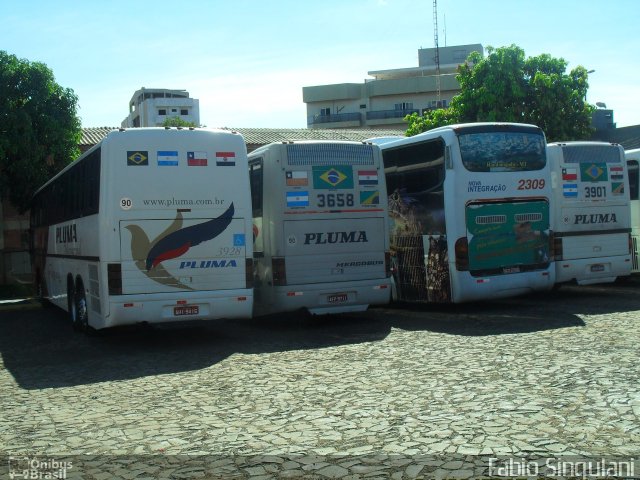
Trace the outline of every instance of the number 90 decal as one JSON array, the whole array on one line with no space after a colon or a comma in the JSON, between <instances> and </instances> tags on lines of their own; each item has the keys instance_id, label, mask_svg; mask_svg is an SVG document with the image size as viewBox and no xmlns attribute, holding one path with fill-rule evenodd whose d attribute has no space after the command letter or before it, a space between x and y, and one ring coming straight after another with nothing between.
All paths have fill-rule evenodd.
<instances>
[{"instance_id":1,"label":"number 90 decal","mask_svg":"<svg viewBox=\"0 0 640 480\"><path fill-rule=\"evenodd\" d=\"M124 210L128 210L132 208L132 201L130 198L122 197L120 201L120 207Z\"/></svg>"},{"instance_id":2,"label":"number 90 decal","mask_svg":"<svg viewBox=\"0 0 640 480\"><path fill-rule=\"evenodd\" d=\"M518 182L518 190L534 190L541 189L545 188L546 183L544 179L520 179Z\"/></svg>"}]
</instances>

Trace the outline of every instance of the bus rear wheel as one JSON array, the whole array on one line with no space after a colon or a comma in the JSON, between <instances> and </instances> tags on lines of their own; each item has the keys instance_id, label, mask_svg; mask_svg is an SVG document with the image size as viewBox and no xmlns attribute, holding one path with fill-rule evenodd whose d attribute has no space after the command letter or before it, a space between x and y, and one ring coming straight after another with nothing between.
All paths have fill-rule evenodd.
<instances>
[{"instance_id":1,"label":"bus rear wheel","mask_svg":"<svg viewBox=\"0 0 640 480\"><path fill-rule=\"evenodd\" d=\"M69 278L67 282L67 305L68 317L74 330L77 330L77 312L75 298L75 286L72 279Z\"/></svg>"},{"instance_id":2,"label":"bus rear wheel","mask_svg":"<svg viewBox=\"0 0 640 480\"><path fill-rule=\"evenodd\" d=\"M74 299L75 309L75 319L74 328L78 331L87 332L89 328L88 317L88 308L83 284L80 279L76 284Z\"/></svg>"}]
</instances>

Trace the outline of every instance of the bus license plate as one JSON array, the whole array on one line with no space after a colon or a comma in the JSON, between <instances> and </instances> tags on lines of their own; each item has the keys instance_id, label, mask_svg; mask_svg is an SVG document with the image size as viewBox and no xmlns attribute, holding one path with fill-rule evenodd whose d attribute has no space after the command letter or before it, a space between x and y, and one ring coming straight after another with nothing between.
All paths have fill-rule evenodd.
<instances>
[{"instance_id":1,"label":"bus license plate","mask_svg":"<svg viewBox=\"0 0 640 480\"><path fill-rule=\"evenodd\" d=\"M174 316L195 315L199 314L199 306L195 305L197 306L178 306L174 307Z\"/></svg>"},{"instance_id":2,"label":"bus license plate","mask_svg":"<svg viewBox=\"0 0 640 480\"><path fill-rule=\"evenodd\" d=\"M595 273L598 272L602 272L605 270L605 266L602 264L593 264L595 265L591 265L590 270Z\"/></svg>"},{"instance_id":3,"label":"bus license plate","mask_svg":"<svg viewBox=\"0 0 640 480\"><path fill-rule=\"evenodd\" d=\"M503 269L503 273L506 274L516 273L520 273L520 267L504 267Z\"/></svg>"},{"instance_id":4,"label":"bus license plate","mask_svg":"<svg viewBox=\"0 0 640 480\"><path fill-rule=\"evenodd\" d=\"M348 301L348 294L346 293L338 293L340 294L336 294L328 295L327 299L328 303L342 303Z\"/></svg>"}]
</instances>

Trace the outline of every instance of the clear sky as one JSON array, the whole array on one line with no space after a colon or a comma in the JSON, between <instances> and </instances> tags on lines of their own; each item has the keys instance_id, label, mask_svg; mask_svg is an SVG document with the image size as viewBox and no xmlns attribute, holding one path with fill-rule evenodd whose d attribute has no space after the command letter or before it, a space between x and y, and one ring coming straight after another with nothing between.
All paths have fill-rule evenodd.
<instances>
[{"instance_id":1,"label":"clear sky","mask_svg":"<svg viewBox=\"0 0 640 480\"><path fill-rule=\"evenodd\" d=\"M418 66L418 49L434 47L433 0L224 0L125 0L94 1L90 0L0 0L0 49L24 59L45 63L53 72L59 85L73 89L79 98L79 112L83 127L118 126L128 114L128 101L140 87L184 89L200 101L200 123L209 127L306 127L306 109L302 99L302 86L364 81L368 71ZM603 102L614 111L614 120L619 127L640 124L640 36L638 32L640 0L438 0L439 46L448 46L479 43L485 47L520 46L528 57L545 53L568 60L570 69L580 64L593 72L589 77L589 103Z\"/></svg>"}]
</instances>

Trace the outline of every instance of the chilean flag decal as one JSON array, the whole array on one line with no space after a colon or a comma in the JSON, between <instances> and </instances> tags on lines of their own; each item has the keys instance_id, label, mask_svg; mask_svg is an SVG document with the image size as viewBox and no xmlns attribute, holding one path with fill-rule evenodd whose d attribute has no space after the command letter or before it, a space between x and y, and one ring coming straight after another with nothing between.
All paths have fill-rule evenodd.
<instances>
[{"instance_id":1,"label":"chilean flag decal","mask_svg":"<svg viewBox=\"0 0 640 480\"><path fill-rule=\"evenodd\" d=\"M229 225L233 219L234 211L234 206L232 202L229 207L223 214L218 217L203 223L183 228L169 234L157 242L149 252L146 259L146 265L147 271L151 270L163 261L179 257L185 253L192 247L196 246L203 242L213 239L222 233Z\"/></svg>"}]
</instances>

